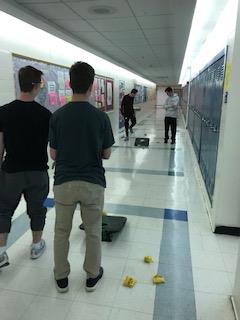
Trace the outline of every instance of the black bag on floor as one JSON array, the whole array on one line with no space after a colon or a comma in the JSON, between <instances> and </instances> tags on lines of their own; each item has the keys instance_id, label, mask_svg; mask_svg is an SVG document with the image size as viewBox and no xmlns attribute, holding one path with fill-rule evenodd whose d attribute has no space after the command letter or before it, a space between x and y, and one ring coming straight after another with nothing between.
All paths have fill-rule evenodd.
<instances>
[{"instance_id":1,"label":"black bag on floor","mask_svg":"<svg viewBox=\"0 0 240 320\"><path fill-rule=\"evenodd\" d=\"M103 216L102 219L102 241L109 242L113 241L112 240L112 236L113 234L121 231L125 224L127 220L127 218L126 217L116 216ZM78 227L82 230L84 230L84 225L82 224Z\"/></svg>"}]
</instances>

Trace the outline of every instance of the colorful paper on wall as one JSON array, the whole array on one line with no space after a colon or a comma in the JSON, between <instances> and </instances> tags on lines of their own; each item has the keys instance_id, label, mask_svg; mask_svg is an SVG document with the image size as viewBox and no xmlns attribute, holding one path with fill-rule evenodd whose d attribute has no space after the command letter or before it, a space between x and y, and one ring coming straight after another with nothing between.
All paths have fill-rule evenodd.
<instances>
[{"instance_id":1,"label":"colorful paper on wall","mask_svg":"<svg viewBox=\"0 0 240 320\"><path fill-rule=\"evenodd\" d=\"M58 104L58 100L56 92L50 92L49 94L48 92L49 98L49 104L52 106L57 106Z\"/></svg>"}]
</instances>

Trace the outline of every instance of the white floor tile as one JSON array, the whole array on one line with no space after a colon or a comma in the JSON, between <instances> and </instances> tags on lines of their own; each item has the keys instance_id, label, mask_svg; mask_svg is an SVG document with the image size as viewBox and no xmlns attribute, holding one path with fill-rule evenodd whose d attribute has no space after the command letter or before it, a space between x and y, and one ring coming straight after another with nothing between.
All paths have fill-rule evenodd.
<instances>
[{"instance_id":1,"label":"white floor tile","mask_svg":"<svg viewBox=\"0 0 240 320\"><path fill-rule=\"evenodd\" d=\"M75 301L71 307L69 312L65 320L78 320L82 319L87 320L108 320L111 312L111 308L110 307L102 306L86 303L82 303L78 301Z\"/></svg>"},{"instance_id":2,"label":"white floor tile","mask_svg":"<svg viewBox=\"0 0 240 320\"><path fill-rule=\"evenodd\" d=\"M231 285L228 276L227 272L220 271L207 269L199 268L193 268L193 272L194 286L195 290L200 291L207 293L211 293L220 294L230 295L232 292Z\"/></svg>"},{"instance_id":3,"label":"white floor tile","mask_svg":"<svg viewBox=\"0 0 240 320\"><path fill-rule=\"evenodd\" d=\"M227 273L228 272L235 273L237 265L237 261L238 257L236 254L226 253L222 253L223 258L225 265Z\"/></svg>"},{"instance_id":4,"label":"white floor tile","mask_svg":"<svg viewBox=\"0 0 240 320\"><path fill-rule=\"evenodd\" d=\"M154 304L155 290L155 286L146 284L137 283L135 287L133 288L128 288L121 286L120 287L118 291L114 301L114 307L124 308L125 309L129 309L135 311L147 313L153 313Z\"/></svg>"},{"instance_id":5,"label":"white floor tile","mask_svg":"<svg viewBox=\"0 0 240 320\"><path fill-rule=\"evenodd\" d=\"M21 317L25 312L35 297L34 295L29 294L25 294L21 292L18 292L0 289L0 308L1 320L19 320ZM1 277L4 275L0 275Z\"/></svg>"},{"instance_id":6,"label":"white floor tile","mask_svg":"<svg viewBox=\"0 0 240 320\"><path fill-rule=\"evenodd\" d=\"M226 265L224 264L223 257L221 253L214 253L205 251L193 250L191 251L192 261L192 265L193 267L210 269L214 270L223 271L229 271L226 269Z\"/></svg>"},{"instance_id":7,"label":"white floor tile","mask_svg":"<svg viewBox=\"0 0 240 320\"><path fill-rule=\"evenodd\" d=\"M106 277L103 277L96 291L92 292L86 292L85 289L85 282L83 282L81 287L75 299L81 302L92 303L92 304L108 306L113 306L118 290L121 284L120 280L111 279Z\"/></svg>"},{"instance_id":8,"label":"white floor tile","mask_svg":"<svg viewBox=\"0 0 240 320\"><path fill-rule=\"evenodd\" d=\"M129 253L129 257L130 259L134 259L143 260L145 256L151 256L156 264L159 260L160 244L161 243L157 244L148 243L138 242L132 242L131 247L131 249Z\"/></svg>"},{"instance_id":9,"label":"white floor tile","mask_svg":"<svg viewBox=\"0 0 240 320\"><path fill-rule=\"evenodd\" d=\"M20 319L21 320L27 320L31 319L40 320L53 320L51 319L65 320L66 317L72 304L72 301L69 301L63 300L47 297L43 297L37 296L34 300L25 313Z\"/></svg>"},{"instance_id":10,"label":"white floor tile","mask_svg":"<svg viewBox=\"0 0 240 320\"><path fill-rule=\"evenodd\" d=\"M215 319L228 320L235 320L235 319L230 299L230 297L226 295L209 294L196 291L195 295L196 299L196 304L198 319L205 320L211 320Z\"/></svg>"},{"instance_id":11,"label":"white floor tile","mask_svg":"<svg viewBox=\"0 0 240 320\"><path fill-rule=\"evenodd\" d=\"M140 312L138 312L122 309L117 308L113 308L111 312L110 316L108 320L152 320L153 317L152 314L148 314Z\"/></svg>"}]
</instances>

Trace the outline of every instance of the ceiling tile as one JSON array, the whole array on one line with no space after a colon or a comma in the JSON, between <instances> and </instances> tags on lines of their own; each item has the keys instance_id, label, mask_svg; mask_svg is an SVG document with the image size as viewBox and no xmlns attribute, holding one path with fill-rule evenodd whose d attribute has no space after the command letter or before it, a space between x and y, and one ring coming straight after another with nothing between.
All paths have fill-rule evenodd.
<instances>
[{"instance_id":1,"label":"ceiling tile","mask_svg":"<svg viewBox=\"0 0 240 320\"><path fill-rule=\"evenodd\" d=\"M58 3L62 2L58 0L15 0L15 2L23 4L24 3L55 3L60 2Z\"/></svg>"},{"instance_id":2,"label":"ceiling tile","mask_svg":"<svg viewBox=\"0 0 240 320\"><path fill-rule=\"evenodd\" d=\"M63 28L71 32L78 31L95 31L93 27L92 27L85 21L80 18L76 19L52 19L53 23L54 23Z\"/></svg>"},{"instance_id":3,"label":"ceiling tile","mask_svg":"<svg viewBox=\"0 0 240 320\"><path fill-rule=\"evenodd\" d=\"M163 28L159 29L146 29L144 30L144 34L149 38L159 37L162 38L168 38L168 37L172 38L174 34L174 28Z\"/></svg>"},{"instance_id":4,"label":"ceiling tile","mask_svg":"<svg viewBox=\"0 0 240 320\"><path fill-rule=\"evenodd\" d=\"M115 41L122 40L131 40L133 41L137 39L143 40L145 39L144 35L141 30L138 30L134 31L130 31L126 33L124 32L103 32L102 34L107 38Z\"/></svg>"},{"instance_id":5,"label":"ceiling tile","mask_svg":"<svg viewBox=\"0 0 240 320\"><path fill-rule=\"evenodd\" d=\"M167 0L128 0L130 5L133 10L135 15L138 16L154 15L167 14L172 14L173 12L173 1L171 0L165 1Z\"/></svg>"},{"instance_id":6,"label":"ceiling tile","mask_svg":"<svg viewBox=\"0 0 240 320\"><path fill-rule=\"evenodd\" d=\"M127 17L129 18L125 18L105 19L94 19L96 20L91 19L87 20L99 31L104 31L102 32L113 31L111 32L118 31L132 31L139 30L139 26L137 23L135 18Z\"/></svg>"},{"instance_id":7,"label":"ceiling tile","mask_svg":"<svg viewBox=\"0 0 240 320\"><path fill-rule=\"evenodd\" d=\"M151 29L171 27L175 27L176 24L174 19L172 19L176 16L172 14L161 14L163 15L148 16L144 16L138 17L136 18L140 25L143 29Z\"/></svg>"},{"instance_id":8,"label":"ceiling tile","mask_svg":"<svg viewBox=\"0 0 240 320\"><path fill-rule=\"evenodd\" d=\"M118 18L129 17L133 17L133 15L126 2L127 1L121 0L116 1L108 0L100 0L96 1L89 1L83 2L65 1L66 4L73 9L82 17L86 19L109 19ZM92 11L93 8L97 8L100 7L107 7L114 8L115 12L111 14L97 14Z\"/></svg>"},{"instance_id":9,"label":"ceiling tile","mask_svg":"<svg viewBox=\"0 0 240 320\"><path fill-rule=\"evenodd\" d=\"M55 3L41 4L37 3L39 4L26 4L25 6L39 15L39 14L48 19L77 19L78 15L76 14L62 3L60 3L56 5Z\"/></svg>"},{"instance_id":10,"label":"ceiling tile","mask_svg":"<svg viewBox=\"0 0 240 320\"><path fill-rule=\"evenodd\" d=\"M98 46L100 47L111 46L113 45L110 41L106 39L97 32L73 32L75 36L76 36L81 40L86 43L91 45L91 43L94 47Z\"/></svg>"}]
</instances>

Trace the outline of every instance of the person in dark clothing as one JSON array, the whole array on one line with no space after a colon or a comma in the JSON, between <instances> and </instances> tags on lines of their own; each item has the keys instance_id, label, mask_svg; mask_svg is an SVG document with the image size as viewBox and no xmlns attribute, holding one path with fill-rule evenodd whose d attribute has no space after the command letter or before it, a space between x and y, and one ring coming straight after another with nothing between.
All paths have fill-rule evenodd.
<instances>
[{"instance_id":1,"label":"person in dark clothing","mask_svg":"<svg viewBox=\"0 0 240 320\"><path fill-rule=\"evenodd\" d=\"M130 130L130 132L133 133L133 129L131 129L135 126L136 122L135 112L133 108L134 98L136 95L138 91L137 89L132 89L130 93L124 96L122 101L121 104L121 114L123 115L124 119L125 130L126 134L125 141L128 141L129 139L129 128ZM129 119L131 122L130 128L129 126Z\"/></svg>"},{"instance_id":2,"label":"person in dark clothing","mask_svg":"<svg viewBox=\"0 0 240 320\"><path fill-rule=\"evenodd\" d=\"M23 195L27 205L27 213L31 221L32 241L30 256L33 260L41 256L45 249L45 242L42 238L42 233L45 223L46 212L47 210L44 206L44 202L47 197L49 189L48 167L47 165L48 159L47 150L49 126L49 121L52 113L38 103L34 101L35 97L39 94L42 83L42 72L31 66L27 66L19 70L19 81L21 93L19 99L0 107L0 210L0 268L9 265L8 256L6 252L7 246L7 238L11 228L11 219Z\"/></svg>"}]
</instances>

